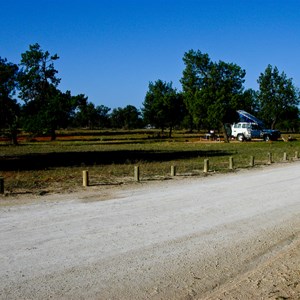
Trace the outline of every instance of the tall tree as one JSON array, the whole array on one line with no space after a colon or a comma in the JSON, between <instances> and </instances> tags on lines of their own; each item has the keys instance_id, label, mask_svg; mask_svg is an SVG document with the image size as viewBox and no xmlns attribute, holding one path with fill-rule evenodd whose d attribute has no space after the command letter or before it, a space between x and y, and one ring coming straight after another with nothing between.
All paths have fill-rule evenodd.
<instances>
[{"instance_id":1,"label":"tall tree","mask_svg":"<svg viewBox=\"0 0 300 300\"><path fill-rule=\"evenodd\" d=\"M17 144L18 116L19 118L20 109L19 105L14 97L17 85L18 67L17 65L6 61L8 60L0 58L0 119L0 129L8 130L11 140L13 144Z\"/></svg>"},{"instance_id":2,"label":"tall tree","mask_svg":"<svg viewBox=\"0 0 300 300\"><path fill-rule=\"evenodd\" d=\"M113 110L110 117L111 121L112 127L116 128L131 129L141 128L143 123L141 118L141 114L140 112L135 106L131 105L127 105L127 106L123 108L119 107L114 109Z\"/></svg>"},{"instance_id":3,"label":"tall tree","mask_svg":"<svg viewBox=\"0 0 300 300\"><path fill-rule=\"evenodd\" d=\"M185 54L183 59L185 67L181 81L183 88L184 97L187 108L189 112L193 117L194 122L198 125L201 124L207 127L222 128L223 130L225 141L228 141L228 135L225 124L233 122L237 118L236 110L242 108L243 98L243 87L245 72L238 65L221 61L217 62L212 62L207 54L204 54L199 51L191 50Z\"/></svg>"},{"instance_id":4,"label":"tall tree","mask_svg":"<svg viewBox=\"0 0 300 300\"><path fill-rule=\"evenodd\" d=\"M300 122L300 118L299 120L300 115L299 108L296 106L291 106L281 113L280 116L279 120L277 124L278 128L282 130L287 131L298 132L299 130Z\"/></svg>"},{"instance_id":5,"label":"tall tree","mask_svg":"<svg viewBox=\"0 0 300 300\"><path fill-rule=\"evenodd\" d=\"M67 97L60 97L60 93L57 89L60 79L56 77L58 72L54 67L54 62L59 58L57 54L52 55L47 51L42 50L38 43L29 46L29 50L22 54L21 55L22 58L20 63L21 69L19 76L19 84L20 92L19 96L25 103L24 107L25 119L24 126L27 131L37 134L45 131L51 133L52 139L55 139L55 130L57 126L53 113L57 112L56 108L54 111L50 108L54 108L58 101L64 101Z\"/></svg>"},{"instance_id":6,"label":"tall tree","mask_svg":"<svg viewBox=\"0 0 300 300\"><path fill-rule=\"evenodd\" d=\"M147 91L143 105L144 106L142 110L143 112L144 121L164 131L164 129L169 128L169 136L171 137L174 126L180 122L184 116L183 111L184 108L182 96L172 87L172 82L168 83L158 79L155 83L150 82L148 91Z\"/></svg>"},{"instance_id":7,"label":"tall tree","mask_svg":"<svg viewBox=\"0 0 300 300\"><path fill-rule=\"evenodd\" d=\"M45 118L47 122L49 130L52 135L52 140L55 139L55 130L59 128L65 128L69 126L73 115L77 106L77 96L72 96L70 91L62 92L54 88L53 95L46 108L46 114Z\"/></svg>"},{"instance_id":8,"label":"tall tree","mask_svg":"<svg viewBox=\"0 0 300 300\"><path fill-rule=\"evenodd\" d=\"M142 121L140 117L141 115L140 111L134 106L132 105L127 105L127 106L123 108L124 120L124 128L127 129L135 129L141 127L142 123Z\"/></svg>"},{"instance_id":9,"label":"tall tree","mask_svg":"<svg viewBox=\"0 0 300 300\"><path fill-rule=\"evenodd\" d=\"M94 104L88 101L88 97L83 94L80 94L76 96L77 107L74 118L75 120L75 126L86 127L92 130L95 126L97 121L97 112Z\"/></svg>"},{"instance_id":10,"label":"tall tree","mask_svg":"<svg viewBox=\"0 0 300 300\"><path fill-rule=\"evenodd\" d=\"M212 65L209 78L207 79L207 83L203 89L201 95L202 100L204 100L204 103L208 103L207 108L208 117L207 120L209 124L215 127L221 127L223 131L225 141L228 142L228 134L225 125L227 123L231 123L236 120L237 116L236 110L241 107L245 71L235 64L220 61Z\"/></svg>"},{"instance_id":11,"label":"tall tree","mask_svg":"<svg viewBox=\"0 0 300 300\"><path fill-rule=\"evenodd\" d=\"M101 106L97 106L96 108L98 119L98 127L101 128L109 128L110 126L110 117L109 113L111 109L111 108L108 107L104 105L99 105Z\"/></svg>"},{"instance_id":12,"label":"tall tree","mask_svg":"<svg viewBox=\"0 0 300 300\"><path fill-rule=\"evenodd\" d=\"M123 112L123 108L119 107L113 109L110 117L111 121L111 126L114 128L123 128L125 123L125 118Z\"/></svg>"},{"instance_id":13,"label":"tall tree","mask_svg":"<svg viewBox=\"0 0 300 300\"><path fill-rule=\"evenodd\" d=\"M201 99L200 92L204 86L206 80L209 75L210 70L212 66L212 62L207 53L202 53L199 49L198 51L190 50L184 54L183 61L185 65L185 69L183 71L183 75L180 81L182 85L183 91L184 102L189 113L192 119L194 124L198 127L202 124L203 126L204 121L207 117L207 108L205 104Z\"/></svg>"},{"instance_id":14,"label":"tall tree","mask_svg":"<svg viewBox=\"0 0 300 300\"><path fill-rule=\"evenodd\" d=\"M278 69L275 65L274 69L271 65L268 65L264 72L260 74L258 81L259 85L258 99L260 107L260 116L273 130L278 122L282 122L285 115L284 113L293 110L293 108L296 108L299 103L299 92L294 85L291 78L287 78L286 74L283 72L280 74Z\"/></svg>"},{"instance_id":15,"label":"tall tree","mask_svg":"<svg viewBox=\"0 0 300 300\"><path fill-rule=\"evenodd\" d=\"M252 114L257 115L259 110L258 97L258 92L253 89L249 88L244 91L242 96L241 99L241 104L238 109L242 109Z\"/></svg>"}]
</instances>

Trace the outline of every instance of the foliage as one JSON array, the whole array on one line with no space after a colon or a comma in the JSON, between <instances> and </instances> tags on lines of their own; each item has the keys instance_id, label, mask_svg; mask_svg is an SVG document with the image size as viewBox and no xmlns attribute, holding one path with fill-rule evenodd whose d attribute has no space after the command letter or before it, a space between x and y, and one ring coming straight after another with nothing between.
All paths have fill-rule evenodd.
<instances>
[{"instance_id":1,"label":"foliage","mask_svg":"<svg viewBox=\"0 0 300 300\"><path fill-rule=\"evenodd\" d=\"M299 116L299 108L295 106L290 106L292 107L289 107L280 113L280 115L279 120L277 124L278 128L279 128L284 131L298 132L299 130L300 123Z\"/></svg>"},{"instance_id":2,"label":"foliage","mask_svg":"<svg viewBox=\"0 0 300 300\"><path fill-rule=\"evenodd\" d=\"M225 123L231 123L237 118L236 110L244 108L246 99L249 100L250 98L246 98L243 93L243 85L246 72L234 63L226 63L222 61L217 62L212 62L207 54L204 54L199 51L191 50L185 53L183 59L185 67L181 81L183 88L185 102L189 111L192 116L194 121L198 126L201 125L205 127L217 128L222 127L225 138L227 140L227 134L225 128Z\"/></svg>"},{"instance_id":3,"label":"foliage","mask_svg":"<svg viewBox=\"0 0 300 300\"><path fill-rule=\"evenodd\" d=\"M258 113L259 109L259 107L257 91L254 90L250 88L251 89L246 89L243 93L241 98L241 102L239 106L240 107L244 110L251 114L255 115Z\"/></svg>"},{"instance_id":4,"label":"foliage","mask_svg":"<svg viewBox=\"0 0 300 300\"><path fill-rule=\"evenodd\" d=\"M70 91L63 93L57 89L50 85L49 92L49 96L51 93L51 97L48 102L44 101L40 107L36 107L40 102L31 101L23 106L22 114L23 128L35 135L44 134L50 134L52 140L56 140L56 129L61 128L65 128L69 125L70 119L74 112L76 105L76 98L71 95Z\"/></svg>"},{"instance_id":5,"label":"foliage","mask_svg":"<svg viewBox=\"0 0 300 300\"><path fill-rule=\"evenodd\" d=\"M0 56L0 117L0 130L8 130L13 144L17 144L17 138L18 120L20 109L19 105L17 103L16 99L12 98L14 97L17 86L18 66L12 63L7 62L7 59L2 59Z\"/></svg>"},{"instance_id":6,"label":"foliage","mask_svg":"<svg viewBox=\"0 0 300 300\"><path fill-rule=\"evenodd\" d=\"M298 110L297 106L299 103L299 92L293 84L292 79L288 78L283 71L280 75L278 68L268 65L264 72L260 74L258 81L259 85L258 99L259 103L260 112L259 116L264 120L267 125L274 129L277 123L287 122L286 117L292 117L291 122L295 122L298 118ZM294 127L290 125L286 127Z\"/></svg>"},{"instance_id":7,"label":"foliage","mask_svg":"<svg viewBox=\"0 0 300 300\"><path fill-rule=\"evenodd\" d=\"M23 100L27 103L31 101L37 101L41 102L46 101L45 97L48 97L49 90L51 86L57 87L60 81L61 80L55 76L58 72L54 67L54 61L60 58L56 55L51 56L49 52L41 49L40 45L36 43L36 44L29 46L29 50L22 54L21 55L22 59L20 64L22 68L19 75L20 97Z\"/></svg>"},{"instance_id":8,"label":"foliage","mask_svg":"<svg viewBox=\"0 0 300 300\"><path fill-rule=\"evenodd\" d=\"M163 133L165 128L170 128L169 135L170 137L172 134L172 130L175 125L179 124L182 120L184 116L184 108L182 95L175 90L172 86L172 82L168 83L158 79L155 83L150 82L148 91L147 91L143 105L143 115L145 123L147 123L161 129Z\"/></svg>"},{"instance_id":9,"label":"foliage","mask_svg":"<svg viewBox=\"0 0 300 300\"><path fill-rule=\"evenodd\" d=\"M51 56L49 52L41 49L39 44L29 45L29 50L22 54L21 65L21 70L19 74L19 82L20 92L19 96L25 103L23 111L23 125L26 130L35 134L46 132L50 132L53 139L55 139L55 130L57 126L56 118L53 114L57 111L56 106L60 101L64 101L67 97L62 97L60 92L57 89L60 79L56 77L57 71L54 67L54 61L59 58L56 54Z\"/></svg>"},{"instance_id":10,"label":"foliage","mask_svg":"<svg viewBox=\"0 0 300 300\"><path fill-rule=\"evenodd\" d=\"M0 129L2 133L9 134L13 143L17 144L17 133L20 128L33 135L48 134L55 140L57 129L70 127L94 129L114 128L127 129L143 128L146 124L164 130L168 128L170 137L174 128L185 128L194 129L217 130L222 129L226 140L226 133L225 124L235 122L237 117L236 110L241 109L253 114L264 120L267 125L273 128L277 126L280 130L294 131L299 130L299 91L283 71L281 75L276 67L268 66L258 79L259 91L251 89L243 90L245 71L235 64L221 61L213 62L208 54L192 50L184 53L183 60L185 66L181 80L182 86L182 93L172 87L172 82L165 82L159 79L155 82L150 82L144 99L142 111L131 105L116 108L110 113L111 109L103 105L95 106L83 93L73 97L70 91L61 92L58 88L60 82L54 64L59 58L57 54L53 55L41 49L40 44L29 45L29 50L21 54L20 71L17 64L10 63L0 57ZM17 91L21 105L16 99Z\"/></svg>"},{"instance_id":11,"label":"foliage","mask_svg":"<svg viewBox=\"0 0 300 300\"><path fill-rule=\"evenodd\" d=\"M77 96L72 96L70 91L66 91L65 94L57 89L54 92L53 97L49 103L46 110L47 114L45 118L50 125L50 130L54 131L59 128L67 128L74 113L75 109L77 105Z\"/></svg>"},{"instance_id":12,"label":"foliage","mask_svg":"<svg viewBox=\"0 0 300 300\"><path fill-rule=\"evenodd\" d=\"M88 97L83 94L80 94L75 97L76 105L76 111L73 120L73 124L77 127L82 127L86 128L93 129L97 120L97 112L95 107L94 104L88 101Z\"/></svg>"},{"instance_id":13,"label":"foliage","mask_svg":"<svg viewBox=\"0 0 300 300\"><path fill-rule=\"evenodd\" d=\"M137 128L141 128L143 123L140 117L141 113L139 112L137 108L131 105L127 105L126 107L122 108L119 107L114 109L113 110L111 114L111 123L113 128L132 129Z\"/></svg>"},{"instance_id":14,"label":"foliage","mask_svg":"<svg viewBox=\"0 0 300 300\"><path fill-rule=\"evenodd\" d=\"M109 111L112 109L104 105L101 105L96 107L97 115L98 124L98 128L110 128L110 118Z\"/></svg>"},{"instance_id":15,"label":"foliage","mask_svg":"<svg viewBox=\"0 0 300 300\"><path fill-rule=\"evenodd\" d=\"M205 103L209 103L207 108L208 114L208 123L215 127L219 124L232 123L236 117L236 110L241 108L245 71L235 64L220 61L212 65L210 72L210 77L206 80L207 82L202 91L202 96L204 99Z\"/></svg>"},{"instance_id":16,"label":"foliage","mask_svg":"<svg viewBox=\"0 0 300 300\"><path fill-rule=\"evenodd\" d=\"M183 71L183 76L180 81L182 85L183 91L184 101L187 109L192 118L193 122L196 126L205 125L204 123L207 116L207 111L206 104L201 98L201 90L205 83L205 80L209 73L212 63L208 55L209 54L204 54L199 51L190 50L184 54L183 60L185 65L185 69Z\"/></svg>"}]
</instances>

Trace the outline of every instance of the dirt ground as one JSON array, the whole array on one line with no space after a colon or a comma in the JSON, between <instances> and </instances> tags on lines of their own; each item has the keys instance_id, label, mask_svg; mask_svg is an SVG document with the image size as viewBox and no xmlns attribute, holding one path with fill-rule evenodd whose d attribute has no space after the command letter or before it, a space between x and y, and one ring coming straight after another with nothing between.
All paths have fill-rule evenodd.
<instances>
[{"instance_id":1,"label":"dirt ground","mask_svg":"<svg viewBox=\"0 0 300 300\"><path fill-rule=\"evenodd\" d=\"M254 269L248 272L226 284L225 284L205 298L203 299L287 299L300 299L300 243L299 236L295 237L292 237L291 244L285 247L271 258Z\"/></svg>"},{"instance_id":2,"label":"dirt ground","mask_svg":"<svg viewBox=\"0 0 300 300\"><path fill-rule=\"evenodd\" d=\"M218 299L300 299L300 161L286 164L278 164L260 169L242 170L231 174L210 176L203 178L176 179L160 182L150 182L118 187L96 186L70 194L37 196L27 195L0 198L0 299Z\"/></svg>"}]
</instances>

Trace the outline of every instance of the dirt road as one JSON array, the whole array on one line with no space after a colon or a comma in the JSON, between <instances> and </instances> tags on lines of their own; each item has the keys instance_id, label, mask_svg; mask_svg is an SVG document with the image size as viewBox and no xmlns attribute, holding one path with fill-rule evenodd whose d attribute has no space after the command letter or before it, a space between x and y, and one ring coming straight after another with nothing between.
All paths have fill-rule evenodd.
<instances>
[{"instance_id":1,"label":"dirt road","mask_svg":"<svg viewBox=\"0 0 300 300\"><path fill-rule=\"evenodd\" d=\"M212 299L300 299L300 161L253 170L246 170L224 175L209 176L205 178L178 179L156 183L147 183L115 189L92 187L86 191L69 195L49 195L34 199L25 205L0 206L0 299Z\"/></svg>"}]
</instances>

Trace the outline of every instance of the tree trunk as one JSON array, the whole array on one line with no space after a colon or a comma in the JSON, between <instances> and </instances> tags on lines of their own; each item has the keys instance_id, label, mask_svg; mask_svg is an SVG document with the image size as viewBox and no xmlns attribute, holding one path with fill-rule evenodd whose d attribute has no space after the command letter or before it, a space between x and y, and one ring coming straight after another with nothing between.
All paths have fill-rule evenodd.
<instances>
[{"instance_id":1,"label":"tree trunk","mask_svg":"<svg viewBox=\"0 0 300 300\"><path fill-rule=\"evenodd\" d=\"M189 128L190 131L188 132L192 133L194 128L194 124L192 116L189 114L189 124L190 130Z\"/></svg>"},{"instance_id":2,"label":"tree trunk","mask_svg":"<svg viewBox=\"0 0 300 300\"><path fill-rule=\"evenodd\" d=\"M222 123L222 129L224 137L224 141L225 143L229 143L230 142L229 139L226 129L225 125L226 124Z\"/></svg>"},{"instance_id":3,"label":"tree trunk","mask_svg":"<svg viewBox=\"0 0 300 300\"><path fill-rule=\"evenodd\" d=\"M11 143L14 145L18 145L17 136L18 130L16 126L15 125L11 125L9 130L10 130Z\"/></svg>"},{"instance_id":4,"label":"tree trunk","mask_svg":"<svg viewBox=\"0 0 300 300\"><path fill-rule=\"evenodd\" d=\"M56 134L55 129L51 129L51 141L55 141L56 139Z\"/></svg>"},{"instance_id":5,"label":"tree trunk","mask_svg":"<svg viewBox=\"0 0 300 300\"><path fill-rule=\"evenodd\" d=\"M170 139L172 136L172 128L173 130L172 126L170 126L169 137Z\"/></svg>"},{"instance_id":6,"label":"tree trunk","mask_svg":"<svg viewBox=\"0 0 300 300\"><path fill-rule=\"evenodd\" d=\"M272 130L274 130L276 122L276 120L275 118L272 122L271 127Z\"/></svg>"},{"instance_id":7,"label":"tree trunk","mask_svg":"<svg viewBox=\"0 0 300 300\"><path fill-rule=\"evenodd\" d=\"M11 134L11 140L13 145L18 145L17 134L16 130L15 132L14 130Z\"/></svg>"}]
</instances>

